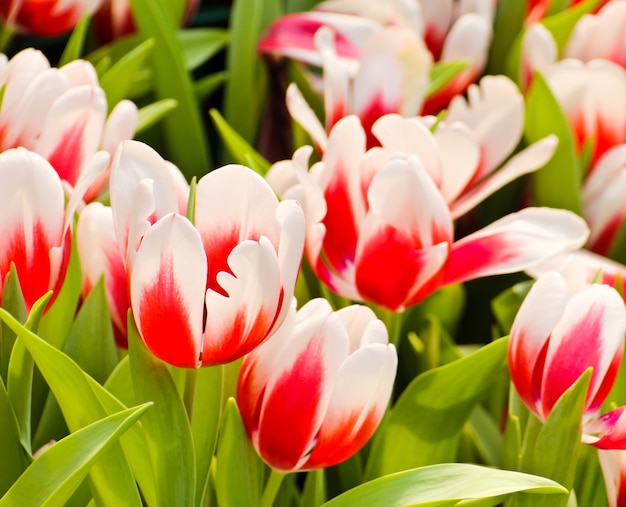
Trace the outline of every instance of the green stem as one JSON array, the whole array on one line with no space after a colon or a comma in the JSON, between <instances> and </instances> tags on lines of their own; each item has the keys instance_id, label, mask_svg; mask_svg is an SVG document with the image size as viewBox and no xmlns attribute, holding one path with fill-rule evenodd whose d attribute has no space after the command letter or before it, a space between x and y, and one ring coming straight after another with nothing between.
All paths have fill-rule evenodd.
<instances>
[{"instance_id":1,"label":"green stem","mask_svg":"<svg viewBox=\"0 0 626 507\"><path fill-rule=\"evenodd\" d=\"M189 421L191 421L193 413L197 383L198 375L198 369L186 369L185 386L183 399L186 409Z\"/></svg>"},{"instance_id":2,"label":"green stem","mask_svg":"<svg viewBox=\"0 0 626 507\"><path fill-rule=\"evenodd\" d=\"M0 52L4 52L11 40L16 30L7 23L5 23L0 25Z\"/></svg>"},{"instance_id":3,"label":"green stem","mask_svg":"<svg viewBox=\"0 0 626 507\"><path fill-rule=\"evenodd\" d=\"M260 507L272 507L276 498L278 492L280 488L282 481L286 474L275 470L271 468L271 472L267 482L261 498Z\"/></svg>"},{"instance_id":4,"label":"green stem","mask_svg":"<svg viewBox=\"0 0 626 507\"><path fill-rule=\"evenodd\" d=\"M389 343L394 345L397 349L400 340L402 336L401 335L403 320L403 313L395 312L382 308L378 308L376 312L384 323L386 325L389 337Z\"/></svg>"}]
</instances>

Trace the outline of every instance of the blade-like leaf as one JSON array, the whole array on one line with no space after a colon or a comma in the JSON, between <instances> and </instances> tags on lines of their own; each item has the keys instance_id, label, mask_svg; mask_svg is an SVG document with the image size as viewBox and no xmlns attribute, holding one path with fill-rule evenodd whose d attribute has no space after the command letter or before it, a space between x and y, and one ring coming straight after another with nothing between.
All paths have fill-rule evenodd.
<instances>
[{"instance_id":1,"label":"blade-like leaf","mask_svg":"<svg viewBox=\"0 0 626 507\"><path fill-rule=\"evenodd\" d=\"M28 350L58 402L69 429L75 431L91 423L108 415L94 394L92 384L99 385L81 370L73 361L60 351L50 345L24 327L5 311L0 308L0 317L18 336ZM129 505L141 505L141 501L129 466L119 447L113 446L90 471L90 481L94 497L103 504L115 504L117 498L123 497ZM45 304L45 300L39 300L33 308Z\"/></svg>"},{"instance_id":2,"label":"blade-like leaf","mask_svg":"<svg viewBox=\"0 0 626 507\"><path fill-rule=\"evenodd\" d=\"M225 29L211 28L195 28L178 31L178 37L182 46L186 69L192 71L204 63L226 47L228 40L228 33Z\"/></svg>"},{"instance_id":3,"label":"blade-like leaf","mask_svg":"<svg viewBox=\"0 0 626 507\"><path fill-rule=\"evenodd\" d=\"M374 439L365 475L369 479L406 469L437 463L454 461L461 430L478 400L493 381L496 373L504 367L507 343L507 338L498 340L459 360L424 373L415 379L404 391L380 427Z\"/></svg>"},{"instance_id":4,"label":"blade-like leaf","mask_svg":"<svg viewBox=\"0 0 626 507\"><path fill-rule=\"evenodd\" d=\"M456 505L460 500L499 497L521 491L543 494L566 494L567 490L555 482L542 477L466 464L439 464L402 472L379 478L351 490L325 503L323 507L349 507L360 505L371 507L415 507L423 505L430 507Z\"/></svg>"},{"instance_id":5,"label":"blade-like leaf","mask_svg":"<svg viewBox=\"0 0 626 507\"><path fill-rule=\"evenodd\" d=\"M2 308L15 317L19 322L26 322L26 309L24 299L14 263L3 282L2 303ZM6 386L8 381L8 370L16 335L12 330L3 323L0 323L0 375Z\"/></svg>"},{"instance_id":6,"label":"blade-like leaf","mask_svg":"<svg viewBox=\"0 0 626 507\"><path fill-rule=\"evenodd\" d=\"M263 468L261 462L249 441L234 398L230 398L227 402L220 431L215 476L215 488L219 505L255 507L259 505L261 494L262 474Z\"/></svg>"},{"instance_id":7,"label":"blade-like leaf","mask_svg":"<svg viewBox=\"0 0 626 507\"><path fill-rule=\"evenodd\" d=\"M0 506L5 507L20 505L63 506L104 452L112 446L120 437L127 430L147 411L151 404L145 404L107 417L83 428L53 445L29 466L0 501ZM126 502L128 500L120 494L117 500Z\"/></svg>"},{"instance_id":8,"label":"blade-like leaf","mask_svg":"<svg viewBox=\"0 0 626 507\"><path fill-rule=\"evenodd\" d=\"M557 45L559 54L562 54L564 48L574 27L582 17L584 15L592 12L601 0L586 0L555 14L550 16L543 20L543 24L551 33Z\"/></svg>"},{"instance_id":9,"label":"blade-like leaf","mask_svg":"<svg viewBox=\"0 0 626 507\"><path fill-rule=\"evenodd\" d=\"M147 129L156 123L171 111L177 107L177 102L172 99L162 99L138 110L138 119L135 133L139 134Z\"/></svg>"},{"instance_id":10,"label":"blade-like leaf","mask_svg":"<svg viewBox=\"0 0 626 507\"><path fill-rule=\"evenodd\" d=\"M74 28L70 37L59 60L58 65L60 67L68 63L81 57L85 41L91 18L90 14L85 14Z\"/></svg>"},{"instance_id":11,"label":"blade-like leaf","mask_svg":"<svg viewBox=\"0 0 626 507\"><path fill-rule=\"evenodd\" d=\"M550 134L556 134L560 141L554 155L546 165L532 174L535 203L540 206L545 206L570 210L580 215L582 210L581 203L580 188L581 172L575 150L573 135L567 119L545 80L539 73L535 73L526 101L525 138L529 144L537 141Z\"/></svg>"},{"instance_id":12,"label":"blade-like leaf","mask_svg":"<svg viewBox=\"0 0 626 507\"><path fill-rule=\"evenodd\" d=\"M430 80L426 95L426 97L430 97L440 90L454 78L454 77L468 66L470 62L463 60L455 61L439 62L434 65L433 66L430 73Z\"/></svg>"},{"instance_id":13,"label":"blade-like leaf","mask_svg":"<svg viewBox=\"0 0 626 507\"><path fill-rule=\"evenodd\" d=\"M150 413L141 421L147 438L149 454L153 463L159 505L194 505L195 489L195 461L191 430L185 407L170 373L166 365L150 353L139 336L133 320L129 315L128 324L129 360L134 393L137 401L154 401L154 406Z\"/></svg>"},{"instance_id":14,"label":"blade-like leaf","mask_svg":"<svg viewBox=\"0 0 626 507\"><path fill-rule=\"evenodd\" d=\"M195 176L201 176L211 167L208 147L199 109L190 76L186 69L181 44L177 36L176 23L170 18L171 14L166 11L159 0L131 0L133 16L141 36L147 39L154 39L156 44L151 60L154 77L154 89L157 100L170 98L177 101L178 107L167 116L162 123L167 145L168 158L179 167L188 180Z\"/></svg>"}]
</instances>

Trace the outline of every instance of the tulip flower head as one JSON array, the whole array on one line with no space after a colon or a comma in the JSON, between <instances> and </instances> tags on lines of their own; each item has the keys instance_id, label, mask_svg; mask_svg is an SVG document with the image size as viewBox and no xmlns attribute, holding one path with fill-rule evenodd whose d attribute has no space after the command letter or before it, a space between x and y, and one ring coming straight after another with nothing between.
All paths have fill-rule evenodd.
<instances>
[{"instance_id":1,"label":"tulip flower head","mask_svg":"<svg viewBox=\"0 0 626 507\"><path fill-rule=\"evenodd\" d=\"M544 421L560 397L589 367L593 369L584 409L586 421L595 415L605 400L615 380L624 351L624 335L626 331L626 310L624 302L615 289L606 285L588 284L572 294L564 277L556 272L546 272L536 281L521 306L512 326L508 351L508 361L513 383L520 397L529 409ZM613 448L617 445L626 445L622 429L624 422L617 424L622 413L623 407L585 425L586 441L602 448Z\"/></svg>"},{"instance_id":2,"label":"tulip flower head","mask_svg":"<svg viewBox=\"0 0 626 507\"><path fill-rule=\"evenodd\" d=\"M195 225L179 213L168 213L151 224L136 224L146 232L140 236L128 233L129 250L138 247L130 268L130 299L139 332L148 348L159 358L175 366L192 368L230 362L249 352L271 336L284 319L290 306L302 255L304 240L304 218L300 206L294 201L279 202L268 184L248 167L231 165L214 170L199 180L196 189Z\"/></svg>"},{"instance_id":3,"label":"tulip flower head","mask_svg":"<svg viewBox=\"0 0 626 507\"><path fill-rule=\"evenodd\" d=\"M296 314L295 308L272 338L244 358L237 387L237 399L246 430L259 455L273 468L284 471L307 470L331 466L346 460L359 450L372 435L381 420L389 401L397 367L396 348L390 344L384 324L366 307L355 305L333 312L325 299L314 299L303 306Z\"/></svg>"}]
</instances>

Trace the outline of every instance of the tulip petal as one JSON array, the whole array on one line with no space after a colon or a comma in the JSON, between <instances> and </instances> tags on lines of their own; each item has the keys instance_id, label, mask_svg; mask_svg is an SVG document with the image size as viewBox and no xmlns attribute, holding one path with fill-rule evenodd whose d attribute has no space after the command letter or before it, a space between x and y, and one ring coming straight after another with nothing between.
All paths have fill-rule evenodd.
<instances>
[{"instance_id":1,"label":"tulip petal","mask_svg":"<svg viewBox=\"0 0 626 507\"><path fill-rule=\"evenodd\" d=\"M351 354L343 364L334 385L332 396L317 438L317 442L304 468L318 468L332 466L345 460L357 452L374 433L384 414L391 395L397 367L397 355L393 345L384 345L376 343L363 347ZM369 325L374 327L383 326L382 322L373 321Z\"/></svg>"},{"instance_id":2,"label":"tulip petal","mask_svg":"<svg viewBox=\"0 0 626 507\"><path fill-rule=\"evenodd\" d=\"M3 281L13 262L19 277L27 308L50 289L52 277L59 274L51 272L50 250L61 245L63 240L63 230L64 198L62 185L56 173L47 161L40 156L23 148L18 148L0 153L0 203L0 228L3 232L3 238L0 249L0 277Z\"/></svg>"},{"instance_id":3,"label":"tulip petal","mask_svg":"<svg viewBox=\"0 0 626 507\"><path fill-rule=\"evenodd\" d=\"M327 143L327 135L324 127L312 109L306 101L295 83L291 83L287 88L286 97L286 104L289 112L293 119L297 121L309 134L311 138L321 152L325 151Z\"/></svg>"},{"instance_id":4,"label":"tulip petal","mask_svg":"<svg viewBox=\"0 0 626 507\"><path fill-rule=\"evenodd\" d=\"M605 450L599 449L598 455L604 478L608 502L609 507L618 507L626 504L626 451L618 450Z\"/></svg>"},{"instance_id":5,"label":"tulip petal","mask_svg":"<svg viewBox=\"0 0 626 507\"><path fill-rule=\"evenodd\" d=\"M259 241L246 240L234 247L227 257L227 269L213 275L220 290L208 289L206 296L206 318L202 359L203 365L211 365L227 363L241 357L266 340L280 310L284 295L281 283L277 254L271 242L265 237L261 237ZM211 265L209 259L209 272L213 269Z\"/></svg>"},{"instance_id":6,"label":"tulip petal","mask_svg":"<svg viewBox=\"0 0 626 507\"><path fill-rule=\"evenodd\" d=\"M538 170L546 164L554 154L558 141L557 136L551 135L538 141L517 154L500 169L462 195L460 199L452 204L451 209L452 217L455 219L465 214L486 198L510 182L525 174Z\"/></svg>"},{"instance_id":7,"label":"tulip petal","mask_svg":"<svg viewBox=\"0 0 626 507\"><path fill-rule=\"evenodd\" d=\"M136 262L130 280L131 304L140 333L146 345L154 355L172 365L180 367L195 368L200 365L201 353L203 309L207 263L200 237L190 222L179 215L170 214L157 221L144 236L136 256Z\"/></svg>"},{"instance_id":8,"label":"tulip petal","mask_svg":"<svg viewBox=\"0 0 626 507\"><path fill-rule=\"evenodd\" d=\"M622 406L586 423L583 428L583 442L590 444L599 449L608 449L622 450L626 449L626 407Z\"/></svg>"},{"instance_id":9,"label":"tulip petal","mask_svg":"<svg viewBox=\"0 0 626 507\"><path fill-rule=\"evenodd\" d=\"M554 328L548 346L543 376L541 399L544 414L548 413L559 398L589 367L594 367L587 396L586 413L592 413L598 409L603 402L615 379L623 351L626 328L626 310L622 299L614 289L605 285L592 284L571 297L560 320Z\"/></svg>"},{"instance_id":10,"label":"tulip petal","mask_svg":"<svg viewBox=\"0 0 626 507\"><path fill-rule=\"evenodd\" d=\"M568 287L564 277L554 272L548 272L537 280L524 300L516 316L511 329L508 350L508 360L511 377L518 394L527 406L532 408L538 416L543 417L539 402L541 394L541 375L544 365L547 343L554 327L560 319L568 300Z\"/></svg>"},{"instance_id":11,"label":"tulip petal","mask_svg":"<svg viewBox=\"0 0 626 507\"><path fill-rule=\"evenodd\" d=\"M584 244L588 236L588 229L584 221L576 215L568 211L546 208L527 208L522 211L510 214L482 229L454 243L451 250L444 284L456 283L481 277L520 271L560 253L577 249Z\"/></svg>"},{"instance_id":12,"label":"tulip petal","mask_svg":"<svg viewBox=\"0 0 626 507\"><path fill-rule=\"evenodd\" d=\"M325 414L333 387L336 382L340 367L348 355L348 340L346 331L339 317L333 314L327 301L316 299L303 306L304 314L298 315L296 326L288 346L284 350L273 374L265 390L258 431L258 452L271 466L280 470L293 470L302 466L311 450Z\"/></svg>"}]
</instances>

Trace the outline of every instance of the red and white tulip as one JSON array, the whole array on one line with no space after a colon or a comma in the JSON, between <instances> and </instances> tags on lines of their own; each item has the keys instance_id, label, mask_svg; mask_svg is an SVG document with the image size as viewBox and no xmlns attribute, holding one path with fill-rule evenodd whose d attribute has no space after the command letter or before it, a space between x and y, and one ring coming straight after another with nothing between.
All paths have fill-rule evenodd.
<instances>
[{"instance_id":1,"label":"red and white tulip","mask_svg":"<svg viewBox=\"0 0 626 507\"><path fill-rule=\"evenodd\" d=\"M315 299L305 304L297 313L293 310L272 338L244 358L237 387L237 400L248 435L260 456L273 468L284 471L306 470L328 467L346 460L358 451L372 435L383 417L390 398L397 367L397 354L394 346L389 344L385 326L368 307L353 305L334 312L325 299Z\"/></svg>"},{"instance_id":2,"label":"red and white tulip","mask_svg":"<svg viewBox=\"0 0 626 507\"><path fill-rule=\"evenodd\" d=\"M455 242L453 220L489 193L484 191L469 192L466 203L459 197L480 166L480 148L475 143L473 164L463 176L463 185L453 186L459 179L457 165L464 172L467 161L457 164L454 154L439 148L439 141L419 119L404 119L393 114L380 119L372 129L384 145L366 151L365 133L356 117L345 117L334 127L322 159L308 171L308 151L300 149L292 160L275 164L268 174L268 179L282 198L294 198L302 204L307 220L306 256L319 278L337 293L355 300L372 302L394 311L400 311L417 303L444 285L495 274L516 272L555 254L579 248L587 239L588 229L583 220L571 213L560 210L532 208L505 217ZM527 171L540 167L552 154L554 142L548 139L544 144L529 149L510 161L511 168L503 171L521 174L521 166ZM472 142L469 127L459 133L449 134L447 141L454 144L459 154ZM500 186L487 180L480 183L492 191Z\"/></svg>"},{"instance_id":3,"label":"red and white tulip","mask_svg":"<svg viewBox=\"0 0 626 507\"><path fill-rule=\"evenodd\" d=\"M112 155L120 142L133 136L137 119L137 108L132 102L125 100L117 104L107 119L107 102L104 92L99 85L95 69L88 61L76 60L60 68L51 68L49 62L41 52L28 48L0 66L0 86L4 86L4 94L0 114L0 151L21 146L38 153L49 161L64 182L73 188L85 172L91 159L98 150L105 150ZM86 200L92 200L107 182L107 176L103 175L94 183L85 196Z\"/></svg>"},{"instance_id":4,"label":"red and white tulip","mask_svg":"<svg viewBox=\"0 0 626 507\"><path fill-rule=\"evenodd\" d=\"M285 318L292 300L304 242L304 218L300 206L291 200L279 203L269 185L258 175L246 167L231 165L213 171L200 179L196 188L195 226L185 217L176 213L167 214L150 225L146 221L138 226L139 234L129 233L128 238L142 237L139 244L129 239L129 248L138 246L130 272L130 289L131 305L139 331L148 348L159 358L175 366L192 368L230 362L251 351L272 335Z\"/></svg>"},{"instance_id":5,"label":"red and white tulip","mask_svg":"<svg viewBox=\"0 0 626 507\"><path fill-rule=\"evenodd\" d=\"M583 441L601 448L626 448L626 418L622 417L624 406L600 417L595 417L614 383L623 356L626 327L626 310L623 300L614 288L601 284L588 284L573 292L563 276L555 272L547 272L536 281L521 306L512 326L508 351L509 368L513 383L520 397L530 410L542 420L546 419L556 403L567 389L589 368L593 369L584 409Z\"/></svg>"},{"instance_id":6,"label":"red and white tulip","mask_svg":"<svg viewBox=\"0 0 626 507\"><path fill-rule=\"evenodd\" d=\"M100 4L102 0L3 0L0 4L0 16L7 25L19 30L41 36L50 37L60 35L72 29L84 15L94 12Z\"/></svg>"}]
</instances>

